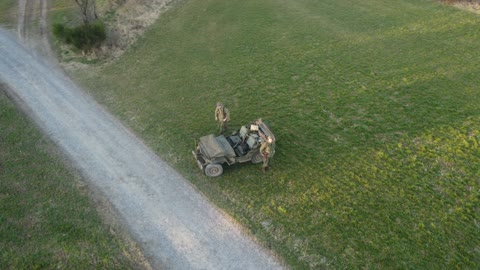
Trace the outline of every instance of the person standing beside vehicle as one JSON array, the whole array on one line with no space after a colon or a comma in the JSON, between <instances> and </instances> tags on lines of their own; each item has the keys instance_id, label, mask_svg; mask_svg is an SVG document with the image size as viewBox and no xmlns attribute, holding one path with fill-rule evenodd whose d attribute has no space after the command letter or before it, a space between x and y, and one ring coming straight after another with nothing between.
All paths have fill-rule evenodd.
<instances>
[{"instance_id":1,"label":"person standing beside vehicle","mask_svg":"<svg viewBox=\"0 0 480 270\"><path fill-rule=\"evenodd\" d=\"M260 152L262 156L263 160L262 171L264 174L269 167L269 163L271 150L272 139L269 135L267 139L262 141L260 148Z\"/></svg>"},{"instance_id":2,"label":"person standing beside vehicle","mask_svg":"<svg viewBox=\"0 0 480 270\"><path fill-rule=\"evenodd\" d=\"M218 123L218 127L220 134L224 134L227 128L227 123L230 119L230 114L228 108L225 107L221 102L217 102L216 108L215 111L215 121L219 122Z\"/></svg>"}]
</instances>

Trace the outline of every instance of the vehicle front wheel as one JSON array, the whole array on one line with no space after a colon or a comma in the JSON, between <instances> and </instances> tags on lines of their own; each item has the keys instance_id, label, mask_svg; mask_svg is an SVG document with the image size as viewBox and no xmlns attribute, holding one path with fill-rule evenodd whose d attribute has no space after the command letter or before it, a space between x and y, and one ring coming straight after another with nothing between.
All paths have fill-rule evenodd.
<instances>
[{"instance_id":1,"label":"vehicle front wheel","mask_svg":"<svg viewBox=\"0 0 480 270\"><path fill-rule=\"evenodd\" d=\"M252 157L251 162L254 164L258 164L262 162L263 162L263 158L261 153L259 152L255 153Z\"/></svg>"},{"instance_id":2,"label":"vehicle front wheel","mask_svg":"<svg viewBox=\"0 0 480 270\"><path fill-rule=\"evenodd\" d=\"M205 168L205 174L210 177L215 177L220 176L223 172L223 168L221 164L208 164Z\"/></svg>"}]
</instances>

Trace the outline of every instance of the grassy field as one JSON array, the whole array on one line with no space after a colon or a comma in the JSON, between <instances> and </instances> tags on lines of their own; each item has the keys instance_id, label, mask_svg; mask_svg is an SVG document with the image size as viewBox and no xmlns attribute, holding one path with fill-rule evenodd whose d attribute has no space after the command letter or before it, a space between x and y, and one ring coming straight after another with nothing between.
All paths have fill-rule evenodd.
<instances>
[{"instance_id":1,"label":"grassy field","mask_svg":"<svg viewBox=\"0 0 480 270\"><path fill-rule=\"evenodd\" d=\"M139 134L148 144L211 199L248 227L254 235L285 258L293 268L372 269L478 269L480 265L480 113L479 16L428 1L330 0L275 0L253 1L190 0L180 2L162 17L130 51L115 63L82 71L76 74L92 94ZM261 117L269 123L278 140L273 170L262 176L259 166L244 164L227 168L221 178L207 178L199 171L190 154L197 138L215 131L213 112L216 101L223 101L232 112L231 128Z\"/></svg>"},{"instance_id":2,"label":"grassy field","mask_svg":"<svg viewBox=\"0 0 480 270\"><path fill-rule=\"evenodd\" d=\"M0 269L146 269L147 267L136 247L121 236L122 232L112 223L108 226L101 220L96 208L102 206L100 199L94 206L87 188L80 176L68 170L50 141L41 135L25 116L19 113L0 90Z\"/></svg>"},{"instance_id":3,"label":"grassy field","mask_svg":"<svg viewBox=\"0 0 480 270\"><path fill-rule=\"evenodd\" d=\"M2 86L0 83L0 269L149 269L150 267L139 250L113 218L108 204L88 190L80 175L71 169L67 169L62 157L50 141L40 133L27 117L17 111L12 103L4 95ZM0 26L10 28L15 25L16 1L2 1L0 3ZM61 1L56 1L57 8Z\"/></svg>"},{"instance_id":4,"label":"grassy field","mask_svg":"<svg viewBox=\"0 0 480 270\"><path fill-rule=\"evenodd\" d=\"M0 24L4 26L5 27L11 27L13 24L15 19L17 19L12 15L16 13L12 11L16 8L15 4L15 0L2 0L0 3Z\"/></svg>"}]
</instances>

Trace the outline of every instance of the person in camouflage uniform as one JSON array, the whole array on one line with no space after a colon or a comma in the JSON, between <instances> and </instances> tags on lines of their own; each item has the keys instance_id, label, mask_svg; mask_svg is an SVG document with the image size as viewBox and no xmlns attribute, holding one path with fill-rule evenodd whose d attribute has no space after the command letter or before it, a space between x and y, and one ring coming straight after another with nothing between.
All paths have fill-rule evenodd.
<instances>
[{"instance_id":1,"label":"person in camouflage uniform","mask_svg":"<svg viewBox=\"0 0 480 270\"><path fill-rule=\"evenodd\" d=\"M225 132L227 129L227 123L230 119L230 116L229 111L221 102L217 102L216 108L215 111L215 121L219 122L218 123L218 129L220 133L221 134L225 133Z\"/></svg>"},{"instance_id":2,"label":"person in camouflage uniform","mask_svg":"<svg viewBox=\"0 0 480 270\"><path fill-rule=\"evenodd\" d=\"M269 164L271 149L272 139L270 136L266 139L268 140L263 140L260 147L260 152L262 156L263 160L262 171L264 174L266 170L267 169L269 168Z\"/></svg>"}]
</instances>

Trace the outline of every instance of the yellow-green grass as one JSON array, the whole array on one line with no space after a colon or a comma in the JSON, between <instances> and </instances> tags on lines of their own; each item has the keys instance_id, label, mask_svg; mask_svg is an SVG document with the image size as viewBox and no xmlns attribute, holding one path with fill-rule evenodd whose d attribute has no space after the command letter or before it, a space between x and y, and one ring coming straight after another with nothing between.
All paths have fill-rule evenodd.
<instances>
[{"instance_id":1,"label":"yellow-green grass","mask_svg":"<svg viewBox=\"0 0 480 270\"><path fill-rule=\"evenodd\" d=\"M441 268L478 269L480 265L480 148L480 105L479 72L480 17L429 1L329 0L276 0L254 1L189 0L177 2L120 60L107 66L91 68L75 74L94 96L116 114L155 150L211 199L248 227L253 234L284 257L293 268L437 269ZM225 168L224 175L218 178L207 178L196 166L190 153L198 137L215 132L214 106L217 101L223 101L232 113L231 130L260 116L269 123L278 140L272 171L262 175L259 166L243 164Z\"/></svg>"},{"instance_id":2,"label":"yellow-green grass","mask_svg":"<svg viewBox=\"0 0 480 270\"><path fill-rule=\"evenodd\" d=\"M135 247L120 238L118 233L115 237L100 218L85 188L78 176L65 168L65 164L49 140L39 133L26 117L18 112L13 105L0 90L0 269L139 269L143 267Z\"/></svg>"}]
</instances>

